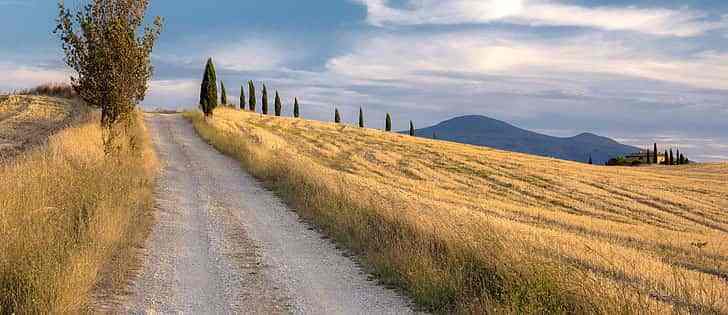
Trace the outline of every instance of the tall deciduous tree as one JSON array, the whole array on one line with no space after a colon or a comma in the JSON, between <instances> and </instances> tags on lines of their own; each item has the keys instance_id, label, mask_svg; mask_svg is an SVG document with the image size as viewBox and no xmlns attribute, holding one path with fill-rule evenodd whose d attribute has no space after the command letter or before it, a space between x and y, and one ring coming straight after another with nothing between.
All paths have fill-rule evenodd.
<instances>
[{"instance_id":1,"label":"tall deciduous tree","mask_svg":"<svg viewBox=\"0 0 728 315\"><path fill-rule=\"evenodd\" d=\"M268 113L268 100L267 89L265 85L266 84L263 84L262 97L262 113L267 115Z\"/></svg>"},{"instance_id":2,"label":"tall deciduous tree","mask_svg":"<svg viewBox=\"0 0 728 315\"><path fill-rule=\"evenodd\" d=\"M334 122L336 123L340 123L341 121L340 112L339 114L338 108L335 109L334 118Z\"/></svg>"},{"instance_id":3,"label":"tall deciduous tree","mask_svg":"<svg viewBox=\"0 0 728 315\"><path fill-rule=\"evenodd\" d=\"M392 130L392 123L391 116L388 112L386 115L385 124L385 131L389 131L388 132Z\"/></svg>"},{"instance_id":4,"label":"tall deciduous tree","mask_svg":"<svg viewBox=\"0 0 728 315\"><path fill-rule=\"evenodd\" d=\"M71 83L80 96L88 105L101 108L101 125L107 128L122 120L131 121L131 114L138 103L144 99L153 70L151 63L151 54L155 43L161 32L163 22L161 17L155 17L153 24L142 27L149 0L93 0L77 12L72 13L65 6L63 0L59 4L59 11L55 32L60 38L65 56L65 62L75 73L71 78ZM113 137L113 133L108 134Z\"/></svg>"},{"instance_id":5,"label":"tall deciduous tree","mask_svg":"<svg viewBox=\"0 0 728 315\"><path fill-rule=\"evenodd\" d=\"M360 128L364 128L365 126L365 124L363 114L363 110L360 106L359 117L358 123Z\"/></svg>"},{"instance_id":6,"label":"tall deciduous tree","mask_svg":"<svg viewBox=\"0 0 728 315\"><path fill-rule=\"evenodd\" d=\"M300 106L297 98L294 98L294 109L293 114L295 118L299 118L300 116L300 110L299 106Z\"/></svg>"},{"instance_id":7,"label":"tall deciduous tree","mask_svg":"<svg viewBox=\"0 0 728 315\"><path fill-rule=\"evenodd\" d=\"M413 122L414 121L410 121L410 125L409 134L411 136L415 136L415 128Z\"/></svg>"},{"instance_id":8,"label":"tall deciduous tree","mask_svg":"<svg viewBox=\"0 0 728 315\"><path fill-rule=\"evenodd\" d=\"M217 90L216 73L214 64L212 58L209 58L206 65L201 85L200 100L200 105L201 109L206 116L212 116L214 109L218 106Z\"/></svg>"},{"instance_id":9,"label":"tall deciduous tree","mask_svg":"<svg viewBox=\"0 0 728 315\"><path fill-rule=\"evenodd\" d=\"M228 104L227 99L227 95L224 83L222 80L220 84L221 86L221 103L223 106L227 106Z\"/></svg>"},{"instance_id":10,"label":"tall deciduous tree","mask_svg":"<svg viewBox=\"0 0 728 315\"><path fill-rule=\"evenodd\" d=\"M240 110L245 110L246 108L246 102L245 89L243 85L241 85L241 89L240 96L239 105Z\"/></svg>"},{"instance_id":11,"label":"tall deciduous tree","mask_svg":"<svg viewBox=\"0 0 728 315\"><path fill-rule=\"evenodd\" d=\"M251 79L248 83L249 91L249 100L248 104L249 108L250 111L255 112L256 110L256 102L257 104L256 92L253 81Z\"/></svg>"},{"instance_id":12,"label":"tall deciduous tree","mask_svg":"<svg viewBox=\"0 0 728 315\"><path fill-rule=\"evenodd\" d=\"M278 91L276 91L274 103L275 116L281 116L282 110L282 105L280 97Z\"/></svg>"}]
</instances>

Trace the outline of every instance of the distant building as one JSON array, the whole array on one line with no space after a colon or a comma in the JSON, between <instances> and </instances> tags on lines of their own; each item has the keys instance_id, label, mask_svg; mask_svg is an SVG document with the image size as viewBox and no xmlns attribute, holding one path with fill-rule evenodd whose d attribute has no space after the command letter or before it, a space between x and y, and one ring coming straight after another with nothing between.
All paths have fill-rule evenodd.
<instances>
[{"instance_id":1,"label":"distant building","mask_svg":"<svg viewBox=\"0 0 728 315\"><path fill-rule=\"evenodd\" d=\"M664 153L657 153L657 162L653 161L654 157L654 152L648 150L644 150L637 153L628 154L623 158L629 163L638 162L645 164L649 162L655 164L660 164L665 162L667 158Z\"/></svg>"}]
</instances>

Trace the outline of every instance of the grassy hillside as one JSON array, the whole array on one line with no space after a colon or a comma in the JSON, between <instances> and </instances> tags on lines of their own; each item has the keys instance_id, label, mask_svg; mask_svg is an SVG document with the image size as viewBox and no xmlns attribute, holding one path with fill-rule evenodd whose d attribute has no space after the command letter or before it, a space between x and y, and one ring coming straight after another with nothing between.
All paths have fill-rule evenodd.
<instances>
[{"instance_id":1,"label":"grassy hillside","mask_svg":"<svg viewBox=\"0 0 728 315\"><path fill-rule=\"evenodd\" d=\"M46 143L24 152L0 166L0 314L72 314L82 312L88 307L95 289L120 286L133 262L132 250L144 236L151 220L153 179L157 162L141 120L133 130L121 139L134 136L140 149L133 150L121 142L117 154L105 155L98 117L88 117L94 123L80 123L64 129L51 136ZM53 115L66 116L67 102L59 99L30 98L30 102L23 102L36 109L16 111L26 114L14 114L15 119L21 115L28 129L33 124L46 126L47 122L64 120ZM39 117L40 122L32 123L31 113ZM49 108L42 109L38 102L49 104Z\"/></svg>"},{"instance_id":2,"label":"grassy hillside","mask_svg":"<svg viewBox=\"0 0 728 315\"><path fill-rule=\"evenodd\" d=\"M9 96L0 96L0 159L12 157L28 148L43 142L52 134L67 126L87 112L86 108L76 101L70 99L41 96L30 96L13 95Z\"/></svg>"},{"instance_id":3,"label":"grassy hillside","mask_svg":"<svg viewBox=\"0 0 728 315\"><path fill-rule=\"evenodd\" d=\"M239 158L247 169L276 188L304 217L309 218L342 243L360 254L381 280L406 287L418 303L432 310L468 312L492 311L522 313L546 312L629 313L703 312L728 313L728 164L643 168L602 167L418 138L343 125L273 117L221 108L207 121L198 113L187 113L201 135L222 151Z\"/></svg>"}]
</instances>

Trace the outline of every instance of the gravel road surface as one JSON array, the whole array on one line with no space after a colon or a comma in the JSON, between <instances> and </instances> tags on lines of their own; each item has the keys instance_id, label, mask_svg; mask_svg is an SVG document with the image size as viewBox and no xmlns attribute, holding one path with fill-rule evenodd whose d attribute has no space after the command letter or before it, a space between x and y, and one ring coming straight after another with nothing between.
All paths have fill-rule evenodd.
<instances>
[{"instance_id":1,"label":"gravel road surface","mask_svg":"<svg viewBox=\"0 0 728 315\"><path fill-rule=\"evenodd\" d=\"M139 275L132 281L131 295L122 299L111 312L179 314L270 314L283 313L306 314L405 314L413 312L408 299L369 280L354 261L344 255L328 240L305 223L273 194L240 168L238 162L221 154L198 137L190 123L179 115L148 114L146 118L163 166L157 194L159 208L158 221L144 249L144 265Z\"/></svg>"}]
</instances>

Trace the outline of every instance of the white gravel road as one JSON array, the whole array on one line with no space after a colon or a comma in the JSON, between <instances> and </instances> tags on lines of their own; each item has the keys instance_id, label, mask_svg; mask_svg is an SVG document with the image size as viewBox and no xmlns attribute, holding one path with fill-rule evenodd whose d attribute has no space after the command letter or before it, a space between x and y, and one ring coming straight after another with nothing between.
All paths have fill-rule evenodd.
<instances>
[{"instance_id":1,"label":"white gravel road","mask_svg":"<svg viewBox=\"0 0 728 315\"><path fill-rule=\"evenodd\" d=\"M157 193L159 206L158 221L145 248L144 266L132 284L131 293L114 307L113 313L258 314L292 313L297 314L405 314L413 312L408 299L369 280L356 263L336 249L335 245L313 230L273 194L240 168L238 162L221 154L198 137L190 123L178 115L149 114L147 119L160 159L164 164Z\"/></svg>"}]
</instances>

